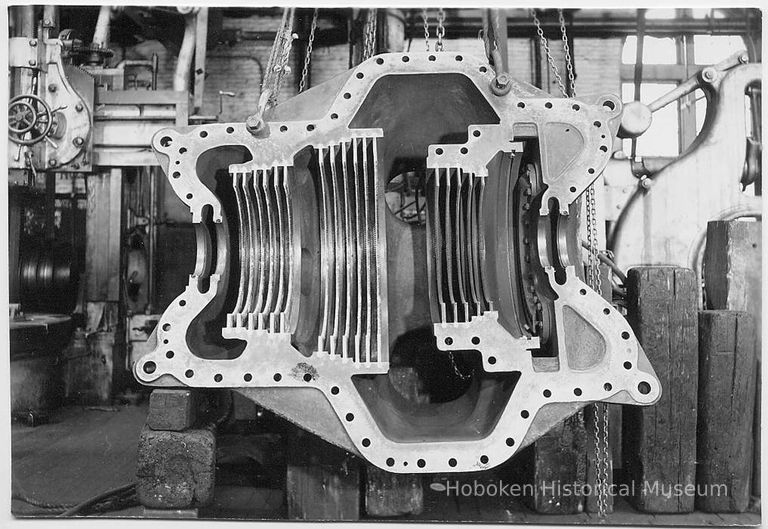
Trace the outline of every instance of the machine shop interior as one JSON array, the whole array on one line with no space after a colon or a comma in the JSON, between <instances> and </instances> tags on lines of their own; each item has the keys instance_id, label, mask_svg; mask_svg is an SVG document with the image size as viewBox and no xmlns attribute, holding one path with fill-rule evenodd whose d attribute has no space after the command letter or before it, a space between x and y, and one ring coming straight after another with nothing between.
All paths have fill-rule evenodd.
<instances>
[{"instance_id":1,"label":"machine shop interior","mask_svg":"<svg viewBox=\"0 0 768 529\"><path fill-rule=\"evenodd\" d=\"M7 265L10 476L2 515L13 520L67 518L189 519L695 526L749 526L761 523L762 145L762 10L742 7L479 7L467 6L356 7L13 4L7 7Z\"/></svg>"}]
</instances>

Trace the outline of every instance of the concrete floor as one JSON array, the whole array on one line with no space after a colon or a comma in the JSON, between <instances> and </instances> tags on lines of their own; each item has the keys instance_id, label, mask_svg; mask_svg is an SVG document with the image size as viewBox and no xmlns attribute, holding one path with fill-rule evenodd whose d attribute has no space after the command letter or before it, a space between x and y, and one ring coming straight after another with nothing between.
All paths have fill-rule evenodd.
<instances>
[{"instance_id":1,"label":"concrete floor","mask_svg":"<svg viewBox=\"0 0 768 529\"><path fill-rule=\"evenodd\" d=\"M50 423L33 428L16 423L12 426L12 491L52 503L76 503L104 491L134 481L137 440L147 412L146 405L125 406L98 408L66 407L52 414ZM425 510L418 516L401 517L396 521L468 521L514 523L691 526L752 526L760 524L760 515L755 513L731 514L715 514L695 513L680 515L654 515L635 512L622 498L617 500L615 512L603 521L589 514L563 516L541 515L514 501L485 497L448 497L445 493L432 490L426 484L440 478L434 476L425 480ZM218 476L214 503L200 512L200 517L223 519L283 519L285 515L284 491L267 484L260 486L258 479L238 478L223 472ZM40 516L40 509L14 499L11 512L17 516ZM144 510L138 506L109 514L113 517L142 517Z\"/></svg>"}]
</instances>

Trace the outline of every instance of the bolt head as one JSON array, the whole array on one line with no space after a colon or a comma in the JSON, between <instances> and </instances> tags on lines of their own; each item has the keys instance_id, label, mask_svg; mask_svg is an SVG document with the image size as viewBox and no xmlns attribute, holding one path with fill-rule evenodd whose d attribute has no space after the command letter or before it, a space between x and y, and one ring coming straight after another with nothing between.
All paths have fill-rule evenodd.
<instances>
[{"instance_id":1,"label":"bolt head","mask_svg":"<svg viewBox=\"0 0 768 529\"><path fill-rule=\"evenodd\" d=\"M56 85L52 83L48 85L48 91L53 93L57 91L57 85Z\"/></svg>"},{"instance_id":2,"label":"bolt head","mask_svg":"<svg viewBox=\"0 0 768 529\"><path fill-rule=\"evenodd\" d=\"M78 147L83 145L84 144L84 140L83 138L78 136L79 137L74 138L73 142L74 144L74 145L78 146Z\"/></svg>"},{"instance_id":3,"label":"bolt head","mask_svg":"<svg viewBox=\"0 0 768 529\"><path fill-rule=\"evenodd\" d=\"M509 84L510 80L509 75L505 73L504 73L497 75L495 79L496 85L500 88L504 88Z\"/></svg>"},{"instance_id":4,"label":"bolt head","mask_svg":"<svg viewBox=\"0 0 768 529\"><path fill-rule=\"evenodd\" d=\"M37 45L37 39L32 39L29 41L29 45L32 47L36 47Z\"/></svg>"},{"instance_id":5,"label":"bolt head","mask_svg":"<svg viewBox=\"0 0 768 529\"><path fill-rule=\"evenodd\" d=\"M30 59L28 62L30 66L35 66L37 63L37 61L33 59Z\"/></svg>"},{"instance_id":6,"label":"bolt head","mask_svg":"<svg viewBox=\"0 0 768 529\"><path fill-rule=\"evenodd\" d=\"M75 106L75 108L77 112L81 112L83 109L83 105L81 103L77 103Z\"/></svg>"},{"instance_id":7,"label":"bolt head","mask_svg":"<svg viewBox=\"0 0 768 529\"><path fill-rule=\"evenodd\" d=\"M57 163L57 162L56 158L52 158L48 160L48 165L52 167L56 165Z\"/></svg>"}]
</instances>

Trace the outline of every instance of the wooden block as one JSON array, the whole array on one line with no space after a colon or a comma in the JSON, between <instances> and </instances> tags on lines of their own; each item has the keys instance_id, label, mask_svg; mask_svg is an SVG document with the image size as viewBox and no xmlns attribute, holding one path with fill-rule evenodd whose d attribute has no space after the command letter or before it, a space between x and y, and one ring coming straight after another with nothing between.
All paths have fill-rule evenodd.
<instances>
[{"instance_id":1,"label":"wooden block","mask_svg":"<svg viewBox=\"0 0 768 529\"><path fill-rule=\"evenodd\" d=\"M696 508L706 512L744 512L749 505L752 459L752 434L756 380L754 374L756 363L754 344L754 323L751 313L732 311L702 311L699 315L700 354L698 400L698 459Z\"/></svg>"},{"instance_id":2,"label":"wooden block","mask_svg":"<svg viewBox=\"0 0 768 529\"><path fill-rule=\"evenodd\" d=\"M707 309L745 311L754 315L756 344L755 349L758 361L761 357L761 324L762 238L761 221L733 220L729 221L710 221L707 227L707 238L704 256L704 272ZM756 369L757 386L755 415L752 495L759 497L761 476L760 468L761 456L760 429L760 369Z\"/></svg>"},{"instance_id":3,"label":"wooden block","mask_svg":"<svg viewBox=\"0 0 768 529\"><path fill-rule=\"evenodd\" d=\"M215 481L215 460L216 444L215 429L211 426L199 429L190 429L183 432L153 430L145 426L142 430L138 445L137 495L140 503L145 507L152 509L187 509L206 505L212 500Z\"/></svg>"},{"instance_id":4,"label":"wooden block","mask_svg":"<svg viewBox=\"0 0 768 529\"><path fill-rule=\"evenodd\" d=\"M360 519L361 487L361 478L358 460L340 448L330 444L316 436L297 429L289 438L287 460L286 493L289 519L310 520L356 520Z\"/></svg>"},{"instance_id":5,"label":"wooden block","mask_svg":"<svg viewBox=\"0 0 768 529\"><path fill-rule=\"evenodd\" d=\"M584 425L582 412L564 420L536 441L533 445L533 477L534 493L533 498L528 498L531 507L538 513L553 514L574 514L584 511L584 496L574 493L573 489L575 485L586 483L586 439L587 435Z\"/></svg>"},{"instance_id":6,"label":"wooden block","mask_svg":"<svg viewBox=\"0 0 768 529\"><path fill-rule=\"evenodd\" d=\"M417 474L397 474L388 472L368 464L366 468L365 499L365 508L368 515L374 517L388 517L422 513L424 508L424 496L421 475Z\"/></svg>"},{"instance_id":7,"label":"wooden block","mask_svg":"<svg viewBox=\"0 0 768 529\"><path fill-rule=\"evenodd\" d=\"M628 482L634 492L632 502L637 509L651 513L672 513L691 512L694 507L694 494L664 494L671 487L695 487L697 390L698 376L698 288L695 273L689 269L674 267L653 266L633 268L628 273L627 298L628 320L655 370L662 387L662 395L659 403L648 407L624 406L622 423L623 465Z\"/></svg>"},{"instance_id":8,"label":"wooden block","mask_svg":"<svg viewBox=\"0 0 768 529\"><path fill-rule=\"evenodd\" d=\"M154 389L150 396L147 426L154 430L182 431L193 426L196 419L196 395L193 391L186 389Z\"/></svg>"}]
</instances>

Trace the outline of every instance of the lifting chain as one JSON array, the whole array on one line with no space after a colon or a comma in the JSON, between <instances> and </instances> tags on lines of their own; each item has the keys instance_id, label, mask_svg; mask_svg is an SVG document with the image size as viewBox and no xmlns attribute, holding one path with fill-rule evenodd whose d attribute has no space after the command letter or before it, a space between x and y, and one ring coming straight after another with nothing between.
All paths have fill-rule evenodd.
<instances>
[{"instance_id":1,"label":"lifting chain","mask_svg":"<svg viewBox=\"0 0 768 529\"><path fill-rule=\"evenodd\" d=\"M430 51L430 47L429 38L430 40L429 26L428 11L425 7L422 11L423 26L424 30L425 44L425 48L428 53Z\"/></svg>"},{"instance_id":2,"label":"lifting chain","mask_svg":"<svg viewBox=\"0 0 768 529\"><path fill-rule=\"evenodd\" d=\"M309 69L313 47L318 18L319 9L314 9L310 32L308 39L304 61L299 87L299 93L303 92L307 85L307 81L309 73Z\"/></svg>"},{"instance_id":3,"label":"lifting chain","mask_svg":"<svg viewBox=\"0 0 768 529\"><path fill-rule=\"evenodd\" d=\"M594 403L592 409L594 416L594 434L596 474L596 484L598 491L598 516L605 517L607 510L607 501L609 465L608 452L609 448L608 437L608 407L606 403ZM599 258L595 187L593 182L586 190L586 216L588 252L587 269L587 283L592 289L601 295L602 283L599 266ZM531 8L530 13L536 28L541 44L545 51L550 68L563 96L568 97L575 97L575 76L563 9L558 9L559 20L564 56L570 87L570 94L567 90L553 57L547 40L535 10Z\"/></svg>"},{"instance_id":4,"label":"lifting chain","mask_svg":"<svg viewBox=\"0 0 768 529\"><path fill-rule=\"evenodd\" d=\"M375 52L377 25L377 9L368 9L367 19L364 32L364 43L362 61L366 60L373 56Z\"/></svg>"},{"instance_id":5,"label":"lifting chain","mask_svg":"<svg viewBox=\"0 0 768 529\"><path fill-rule=\"evenodd\" d=\"M263 116L266 110L276 105L278 99L280 87L285 74L291 70L288 64L292 43L296 36L292 31L295 7L284 8L280 27L277 30L263 78L261 93L255 113L246 119L246 128L254 134L263 128Z\"/></svg>"},{"instance_id":6,"label":"lifting chain","mask_svg":"<svg viewBox=\"0 0 768 529\"><path fill-rule=\"evenodd\" d=\"M439 8L438 11L437 21L436 38L435 51L439 52L443 51L444 47L443 40L445 33L444 21L445 19L445 13L443 8Z\"/></svg>"}]
</instances>

